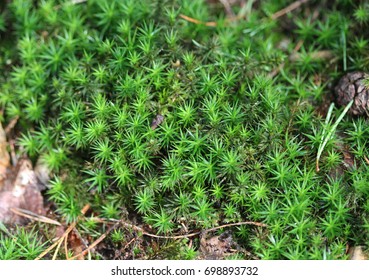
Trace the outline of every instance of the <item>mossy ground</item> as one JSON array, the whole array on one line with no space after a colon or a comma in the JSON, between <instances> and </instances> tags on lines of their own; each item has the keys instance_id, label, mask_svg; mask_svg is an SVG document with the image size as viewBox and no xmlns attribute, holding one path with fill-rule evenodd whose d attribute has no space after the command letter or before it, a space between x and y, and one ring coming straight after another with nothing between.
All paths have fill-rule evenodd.
<instances>
[{"instance_id":1,"label":"mossy ground","mask_svg":"<svg viewBox=\"0 0 369 280\"><path fill-rule=\"evenodd\" d=\"M18 116L17 135L18 153L26 153L34 162L39 157L52 171L53 178L45 195L53 204L59 221L69 223L76 220L84 204L92 205L88 216L77 223L78 231L87 240L93 240L106 231L106 225L98 223L91 217L125 220L144 227L153 234L173 236L235 222L252 221L268 224L265 228L246 225L229 228L239 247L237 258L250 258L245 252L261 259L345 259L347 246L360 245L369 246L369 222L368 144L369 128L367 118L345 116L324 148L318 173L315 162L319 146L333 123L325 121L334 83L347 71L369 70L368 41L369 6L365 2L344 0L338 1L310 1L279 17L274 14L294 1L239 1L232 6L236 19L226 14L223 6L216 1L184 0L139 1L93 0L76 4L72 1L52 0L35 1L17 0L2 4L0 20L1 52L0 103L4 123ZM108 236L103 247L91 258L195 258L199 252L199 237L167 242L137 235L134 231L121 227ZM38 238L50 243L52 238L47 234L40 234ZM4 256L10 246L0 245L0 256ZM335 108L332 119L336 120L343 109ZM193 23L188 17L202 22ZM18 253L12 258L22 258Z\"/></svg>"}]
</instances>

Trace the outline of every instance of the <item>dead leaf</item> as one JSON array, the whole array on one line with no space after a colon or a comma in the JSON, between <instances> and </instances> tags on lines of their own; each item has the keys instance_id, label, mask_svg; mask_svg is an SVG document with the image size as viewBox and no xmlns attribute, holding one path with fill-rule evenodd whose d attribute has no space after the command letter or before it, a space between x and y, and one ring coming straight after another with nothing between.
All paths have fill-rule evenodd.
<instances>
[{"instance_id":1,"label":"dead leaf","mask_svg":"<svg viewBox=\"0 0 369 280\"><path fill-rule=\"evenodd\" d=\"M36 163L34 169L36 176L41 184L42 190L46 189L46 187L48 184L50 180L50 176L51 172L50 169L44 161L40 160L42 158L39 158Z\"/></svg>"},{"instance_id":2,"label":"dead leaf","mask_svg":"<svg viewBox=\"0 0 369 280\"><path fill-rule=\"evenodd\" d=\"M84 260L84 258L83 254L81 254L83 250L87 247L82 239L82 238L75 228L74 230L72 230L68 236L68 241L70 248L72 251L74 256L79 256L75 259L80 260Z\"/></svg>"},{"instance_id":3,"label":"dead leaf","mask_svg":"<svg viewBox=\"0 0 369 280\"><path fill-rule=\"evenodd\" d=\"M154 129L156 129L164 120L164 116L160 114L157 114L155 118L153 120L151 124L151 128Z\"/></svg>"},{"instance_id":4,"label":"dead leaf","mask_svg":"<svg viewBox=\"0 0 369 280\"><path fill-rule=\"evenodd\" d=\"M350 151L350 149L348 145L345 145L342 150L342 152L344 156L343 163L345 167L345 168L350 169L355 167L355 158L354 154Z\"/></svg>"},{"instance_id":5,"label":"dead leaf","mask_svg":"<svg viewBox=\"0 0 369 280\"><path fill-rule=\"evenodd\" d=\"M362 246L354 246L349 248L348 253L350 257L349 259L352 260L368 260L368 256L365 254L364 254Z\"/></svg>"},{"instance_id":6,"label":"dead leaf","mask_svg":"<svg viewBox=\"0 0 369 280\"><path fill-rule=\"evenodd\" d=\"M7 171L6 177L3 181L3 187L0 193L0 221L4 223L18 223L22 224L27 222L27 219L14 213L11 209L14 208L19 208L30 211L39 215L45 215L45 210L43 206L43 198L40 192L41 186L32 167L30 160L24 158L19 160L16 167Z\"/></svg>"},{"instance_id":7,"label":"dead leaf","mask_svg":"<svg viewBox=\"0 0 369 280\"><path fill-rule=\"evenodd\" d=\"M236 246L236 244L233 240L231 233L228 230L220 235L207 238L204 236L202 236L200 242L200 246L201 258L209 260L212 260L223 259L227 253L231 253L232 249L232 248Z\"/></svg>"}]
</instances>

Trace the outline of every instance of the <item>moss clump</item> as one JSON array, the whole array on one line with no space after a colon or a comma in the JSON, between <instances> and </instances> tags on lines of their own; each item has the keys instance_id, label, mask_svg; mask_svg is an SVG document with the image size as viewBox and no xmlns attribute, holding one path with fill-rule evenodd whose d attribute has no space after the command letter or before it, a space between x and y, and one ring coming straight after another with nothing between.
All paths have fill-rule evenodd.
<instances>
[{"instance_id":1,"label":"moss clump","mask_svg":"<svg viewBox=\"0 0 369 280\"><path fill-rule=\"evenodd\" d=\"M43 243L42 238L37 235L35 229L25 228L20 228L18 227L11 231L3 228L5 226L1 223L0 228L3 231L0 231L0 260L33 260L46 249L46 243Z\"/></svg>"},{"instance_id":2,"label":"moss clump","mask_svg":"<svg viewBox=\"0 0 369 280\"><path fill-rule=\"evenodd\" d=\"M347 70L368 70L366 31L361 28L368 21L361 11L364 6L356 6L349 1L322 2L303 6L282 18L275 19L271 15L286 6L290 1L262 1L249 13L240 7L234 7L234 12L247 13L247 20L227 21L221 6L212 6L201 0L171 1L94 0L78 4L67 1L47 0L38 2L18 0L4 6L5 23L0 22L0 32L5 25L16 40L16 49L9 53L11 67L1 60L4 75L1 79L0 105L4 108L6 121L19 115L19 129L23 131L18 143L33 159L40 157L53 171L56 177L50 183L49 198L57 204L57 210L67 222L75 220L84 203L89 202L95 214L105 218L120 218L126 211L136 214L140 222L150 225L157 234L178 234L184 226L191 230L247 220L265 222L269 227L258 229L243 226L232 229L241 247L264 259L345 259L346 244L361 244L367 242L368 189L366 183L368 121L363 118L353 119L345 118L327 144L321 158L321 171L314 170L316 153L328 126L314 108L329 98L332 81ZM191 23L179 15L216 22L215 27ZM355 156L355 162L344 169L341 165L348 153ZM321 13L309 14L314 8ZM66 172L73 175L63 180ZM189 254L197 255L190 247Z\"/></svg>"}]
</instances>

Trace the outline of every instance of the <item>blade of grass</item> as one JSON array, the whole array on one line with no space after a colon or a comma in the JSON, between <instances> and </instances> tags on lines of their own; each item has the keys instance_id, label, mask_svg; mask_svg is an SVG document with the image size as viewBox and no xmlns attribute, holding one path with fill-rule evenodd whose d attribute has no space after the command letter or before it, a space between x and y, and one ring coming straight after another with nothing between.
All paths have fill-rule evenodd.
<instances>
[{"instance_id":1,"label":"blade of grass","mask_svg":"<svg viewBox=\"0 0 369 280\"><path fill-rule=\"evenodd\" d=\"M343 47L343 70L346 71L347 69L347 53L346 38L346 34L344 29L342 29L341 36L342 43Z\"/></svg>"},{"instance_id":2,"label":"blade of grass","mask_svg":"<svg viewBox=\"0 0 369 280\"><path fill-rule=\"evenodd\" d=\"M327 127L330 121L331 116L334 108L334 103L331 103L331 104L328 110L326 119L325 120L325 127Z\"/></svg>"},{"instance_id":3,"label":"blade of grass","mask_svg":"<svg viewBox=\"0 0 369 280\"><path fill-rule=\"evenodd\" d=\"M332 129L328 130L326 135L324 139L319 147L316 160L316 170L318 173L320 169L319 166L319 161L322 153L326 145L331 138L333 133L334 133L338 125L351 107L353 103L353 100L351 100L346 106L343 111L338 118L331 128ZM325 123L328 124L329 120L330 117L334 107L332 104L334 103L332 103L329 109ZM326 133L322 134L325 135L325 134Z\"/></svg>"}]
</instances>

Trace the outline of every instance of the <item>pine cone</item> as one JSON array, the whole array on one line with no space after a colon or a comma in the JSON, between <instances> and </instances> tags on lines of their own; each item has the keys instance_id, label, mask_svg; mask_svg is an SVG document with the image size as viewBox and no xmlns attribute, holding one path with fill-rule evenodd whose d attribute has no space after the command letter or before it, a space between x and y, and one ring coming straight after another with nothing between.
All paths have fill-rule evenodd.
<instances>
[{"instance_id":1,"label":"pine cone","mask_svg":"<svg viewBox=\"0 0 369 280\"><path fill-rule=\"evenodd\" d=\"M356 72L349 73L342 77L339 82L335 89L335 93L336 103L341 106L346 106L351 100L355 100L353 104L348 112L349 114L356 115L368 115L369 109L369 88L365 85L364 80L369 78L369 75L363 72L356 71Z\"/></svg>"}]
</instances>

